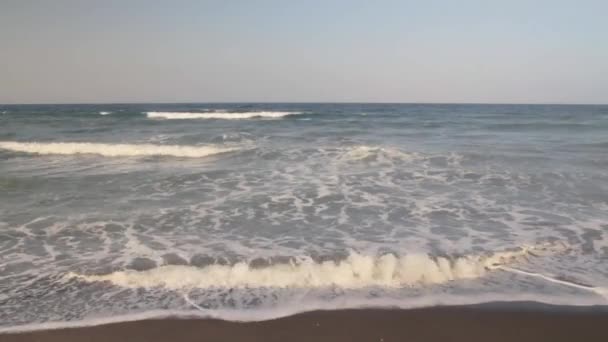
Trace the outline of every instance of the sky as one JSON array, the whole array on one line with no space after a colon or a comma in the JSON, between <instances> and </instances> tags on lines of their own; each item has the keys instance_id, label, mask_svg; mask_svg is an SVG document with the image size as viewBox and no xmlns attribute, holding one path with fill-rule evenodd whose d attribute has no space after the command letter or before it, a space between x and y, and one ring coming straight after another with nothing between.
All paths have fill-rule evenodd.
<instances>
[{"instance_id":1,"label":"sky","mask_svg":"<svg viewBox=\"0 0 608 342\"><path fill-rule=\"evenodd\" d=\"M443 1L271 0L161 1L115 0L0 0L0 103L243 102L409 102L450 103L608 103L608 1L480 0Z\"/></svg>"}]
</instances>

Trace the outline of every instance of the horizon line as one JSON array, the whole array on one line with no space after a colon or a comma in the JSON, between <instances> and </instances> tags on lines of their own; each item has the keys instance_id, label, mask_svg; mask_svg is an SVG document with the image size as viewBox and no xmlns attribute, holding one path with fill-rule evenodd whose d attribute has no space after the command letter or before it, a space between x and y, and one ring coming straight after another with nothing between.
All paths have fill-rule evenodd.
<instances>
[{"instance_id":1,"label":"horizon line","mask_svg":"<svg viewBox=\"0 0 608 342\"><path fill-rule=\"evenodd\" d=\"M156 104L160 105L177 104L359 104L414 105L532 105L547 106L551 105L558 106L607 106L608 103L575 103L543 102L523 102L519 103L515 102L508 103L502 102L426 102L376 101L365 102L353 101L269 101L265 102L261 101L195 101L173 102L143 102L136 101L132 102L42 102L12 103L0 103L0 106L25 106L48 105L137 105Z\"/></svg>"}]
</instances>

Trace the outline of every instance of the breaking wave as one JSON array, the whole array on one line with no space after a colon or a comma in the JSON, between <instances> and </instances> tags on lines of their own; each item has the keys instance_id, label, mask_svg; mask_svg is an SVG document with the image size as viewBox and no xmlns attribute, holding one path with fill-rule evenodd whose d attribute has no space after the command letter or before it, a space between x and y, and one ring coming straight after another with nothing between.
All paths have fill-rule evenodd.
<instances>
[{"instance_id":1,"label":"breaking wave","mask_svg":"<svg viewBox=\"0 0 608 342\"><path fill-rule=\"evenodd\" d=\"M424 254L410 254L399 257L393 254L372 256L352 252L345 260L317 262L309 258L259 267L255 267L245 261L230 265L214 264L199 268L193 266L175 265L162 266L144 271L126 270L103 275L84 275L70 272L65 276L69 279L77 279L88 282L109 282L115 285L128 288L151 288L162 287L173 290L199 288L310 288L337 287L347 289L355 289L375 286L393 288L416 285L439 284L460 279L472 279L481 277L488 272L498 268L546 251L555 252L560 246L540 245L486 255L472 255L453 258L441 257L434 257Z\"/></svg>"},{"instance_id":2,"label":"breaking wave","mask_svg":"<svg viewBox=\"0 0 608 342\"><path fill-rule=\"evenodd\" d=\"M281 118L290 115L303 114L300 112L286 112L264 111L257 112L209 112L205 113L191 112L146 112L148 118L161 119L226 119L230 120L239 119L264 118Z\"/></svg>"},{"instance_id":3,"label":"breaking wave","mask_svg":"<svg viewBox=\"0 0 608 342\"><path fill-rule=\"evenodd\" d=\"M235 151L237 148L230 148L210 146L157 145L149 144L114 144L92 143L71 143L65 142L49 143L27 142L0 141L0 149L10 150L11 151L47 155L51 154L60 155L93 154L109 157L155 156L166 156L198 158L226 152Z\"/></svg>"}]
</instances>

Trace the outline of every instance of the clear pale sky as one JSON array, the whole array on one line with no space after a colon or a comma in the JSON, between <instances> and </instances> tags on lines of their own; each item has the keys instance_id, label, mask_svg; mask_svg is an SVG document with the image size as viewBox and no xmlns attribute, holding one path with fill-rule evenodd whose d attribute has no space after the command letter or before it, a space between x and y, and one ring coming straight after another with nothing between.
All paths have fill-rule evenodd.
<instances>
[{"instance_id":1,"label":"clear pale sky","mask_svg":"<svg viewBox=\"0 0 608 342\"><path fill-rule=\"evenodd\" d=\"M513 0L507 1L402 1L260 0L174 1L0 0L0 103L177 102L471 102L496 103L608 103L608 1Z\"/></svg>"}]
</instances>

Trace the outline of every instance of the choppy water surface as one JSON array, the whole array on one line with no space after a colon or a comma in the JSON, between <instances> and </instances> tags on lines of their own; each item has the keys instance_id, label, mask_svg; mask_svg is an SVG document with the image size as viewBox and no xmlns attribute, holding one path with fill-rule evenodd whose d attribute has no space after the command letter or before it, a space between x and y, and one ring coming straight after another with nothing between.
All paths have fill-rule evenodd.
<instances>
[{"instance_id":1,"label":"choppy water surface","mask_svg":"<svg viewBox=\"0 0 608 342\"><path fill-rule=\"evenodd\" d=\"M414 306L522 299L576 305L607 304L608 277L608 106L301 104L218 104L164 105L0 106L0 324L5 328L26 324L88 320L151 313L215 315L226 319L264 319L306 310L367 306Z\"/></svg>"}]
</instances>

